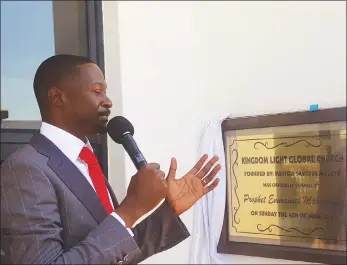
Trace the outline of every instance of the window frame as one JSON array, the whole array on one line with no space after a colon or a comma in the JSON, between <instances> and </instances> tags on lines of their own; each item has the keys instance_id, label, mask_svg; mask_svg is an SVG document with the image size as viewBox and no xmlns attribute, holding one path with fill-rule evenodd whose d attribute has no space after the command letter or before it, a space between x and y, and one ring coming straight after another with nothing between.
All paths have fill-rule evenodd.
<instances>
[{"instance_id":1,"label":"window frame","mask_svg":"<svg viewBox=\"0 0 347 265\"><path fill-rule=\"evenodd\" d=\"M105 75L104 51L103 32L103 22L102 1L92 1L84 0L85 4L86 20L85 21L87 38L87 42L86 44L88 52L87 56L97 64ZM23 143L22 144L29 142L26 141L28 134L32 134L39 130L41 124L41 120L27 120L23 121L17 120L7 120L7 118L5 114L6 110L2 110L2 116L4 113L5 116L1 118L1 149L7 144ZM107 134L103 135L99 135L92 137L89 139L92 145L97 145L100 150L98 157L100 164L106 178L108 178L108 157Z\"/></svg>"},{"instance_id":2,"label":"window frame","mask_svg":"<svg viewBox=\"0 0 347 265\"><path fill-rule=\"evenodd\" d=\"M88 46L88 50L89 58L95 62L99 67L105 76L104 50L103 25L103 20L102 1L86 1L87 9L87 28ZM100 156L100 164L106 178L108 179L108 153L107 134L96 136L96 141L100 144L101 148Z\"/></svg>"}]
</instances>

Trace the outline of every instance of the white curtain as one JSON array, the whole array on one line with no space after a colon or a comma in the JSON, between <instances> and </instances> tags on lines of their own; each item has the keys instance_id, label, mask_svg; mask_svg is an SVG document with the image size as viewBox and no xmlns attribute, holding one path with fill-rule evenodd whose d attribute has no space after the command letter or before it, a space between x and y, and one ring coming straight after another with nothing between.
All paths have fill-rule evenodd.
<instances>
[{"instance_id":1,"label":"white curtain","mask_svg":"<svg viewBox=\"0 0 347 265\"><path fill-rule=\"evenodd\" d=\"M226 195L226 185L225 158L221 126L222 119L221 121L214 121L208 124L204 129L201 139L198 152L199 157L203 154L208 154L210 158L214 155L219 155L219 163L221 164L222 168L217 176L221 181L214 191L210 192L195 204L194 209L194 222L192 236L192 243L189 262L192 264L219 264L228 263L228 255L220 254L217 253L217 247L223 223Z\"/></svg>"}]
</instances>

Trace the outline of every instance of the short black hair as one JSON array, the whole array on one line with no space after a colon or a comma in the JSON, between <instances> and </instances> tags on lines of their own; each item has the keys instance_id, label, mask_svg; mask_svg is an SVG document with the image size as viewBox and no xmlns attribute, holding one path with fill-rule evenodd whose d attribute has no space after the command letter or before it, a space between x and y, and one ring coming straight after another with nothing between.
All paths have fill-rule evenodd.
<instances>
[{"instance_id":1,"label":"short black hair","mask_svg":"<svg viewBox=\"0 0 347 265\"><path fill-rule=\"evenodd\" d=\"M47 106L48 100L48 90L53 87L58 87L65 78L72 75L79 73L78 66L89 63L95 63L87 57L82 56L66 54L59 54L50 57L41 63L36 72L33 84L35 95L42 115L45 111Z\"/></svg>"}]
</instances>

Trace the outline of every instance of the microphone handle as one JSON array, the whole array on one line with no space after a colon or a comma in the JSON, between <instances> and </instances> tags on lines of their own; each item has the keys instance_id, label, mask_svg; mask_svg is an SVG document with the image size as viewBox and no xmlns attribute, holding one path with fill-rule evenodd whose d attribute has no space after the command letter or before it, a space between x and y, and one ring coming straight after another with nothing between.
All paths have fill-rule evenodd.
<instances>
[{"instance_id":1,"label":"microphone handle","mask_svg":"<svg viewBox=\"0 0 347 265\"><path fill-rule=\"evenodd\" d=\"M131 159L133 163L137 169L138 170L142 167L146 165L147 163L146 159L144 157L138 147L134 139L130 133L128 133L124 135L121 140L121 143Z\"/></svg>"}]
</instances>

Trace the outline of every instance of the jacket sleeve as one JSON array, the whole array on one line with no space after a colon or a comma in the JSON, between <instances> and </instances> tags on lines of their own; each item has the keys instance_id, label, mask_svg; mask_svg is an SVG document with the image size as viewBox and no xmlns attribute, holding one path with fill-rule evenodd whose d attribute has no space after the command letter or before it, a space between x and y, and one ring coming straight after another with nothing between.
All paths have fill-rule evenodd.
<instances>
[{"instance_id":1,"label":"jacket sleeve","mask_svg":"<svg viewBox=\"0 0 347 265\"><path fill-rule=\"evenodd\" d=\"M142 253L137 257L136 262L138 263L157 253L161 252L173 247L184 240L190 236L190 235L186 227L179 217L175 215L166 201L163 202L156 210L133 229L134 238Z\"/></svg>"},{"instance_id":2,"label":"jacket sleeve","mask_svg":"<svg viewBox=\"0 0 347 265\"><path fill-rule=\"evenodd\" d=\"M63 227L61 221L57 196L47 176L37 165L29 164L25 162L12 160L5 160L1 168L1 264L8 264L114 264L121 260L133 263L141 253L134 239L116 218L110 215L105 219L79 243L70 249L64 250L64 244L61 234Z\"/></svg>"}]
</instances>

